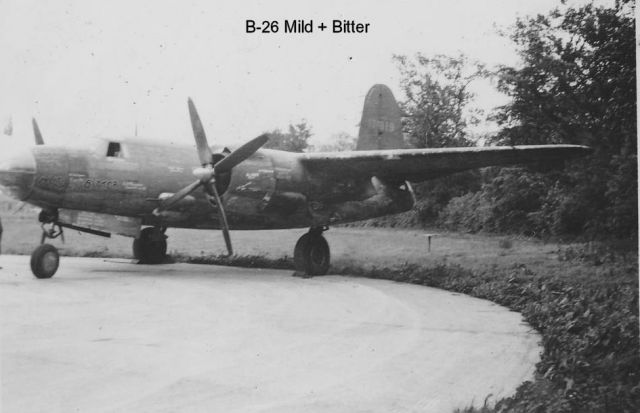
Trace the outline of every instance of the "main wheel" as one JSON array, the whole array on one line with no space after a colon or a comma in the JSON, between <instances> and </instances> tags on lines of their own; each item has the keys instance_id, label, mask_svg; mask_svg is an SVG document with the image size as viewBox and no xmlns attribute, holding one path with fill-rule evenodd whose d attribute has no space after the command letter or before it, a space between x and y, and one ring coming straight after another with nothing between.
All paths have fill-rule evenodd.
<instances>
[{"instance_id":1,"label":"main wheel","mask_svg":"<svg viewBox=\"0 0 640 413\"><path fill-rule=\"evenodd\" d=\"M143 264L157 264L163 262L166 256L167 247L166 236L159 230L153 227L149 227L142 230L138 239L134 239L133 244L133 257Z\"/></svg>"},{"instance_id":2,"label":"main wheel","mask_svg":"<svg viewBox=\"0 0 640 413\"><path fill-rule=\"evenodd\" d=\"M321 275L327 274L330 263L330 252L328 244L325 238L320 234L316 234L309 232L300 237L294 249L294 263L297 271L310 276Z\"/></svg>"},{"instance_id":3,"label":"main wheel","mask_svg":"<svg viewBox=\"0 0 640 413\"><path fill-rule=\"evenodd\" d=\"M34 250L31 256L30 266L33 274L40 279L51 278L56 272L59 266L59 254L57 249L53 246L49 244L42 244Z\"/></svg>"}]
</instances>

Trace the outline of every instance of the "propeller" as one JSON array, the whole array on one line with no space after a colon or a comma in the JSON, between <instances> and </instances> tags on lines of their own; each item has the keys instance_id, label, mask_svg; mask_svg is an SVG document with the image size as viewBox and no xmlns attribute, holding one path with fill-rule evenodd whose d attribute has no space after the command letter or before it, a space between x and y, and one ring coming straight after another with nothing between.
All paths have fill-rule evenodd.
<instances>
[{"instance_id":1,"label":"propeller","mask_svg":"<svg viewBox=\"0 0 640 413\"><path fill-rule=\"evenodd\" d=\"M35 118L32 118L32 122L34 134L36 145L44 145L44 141L41 133L36 120Z\"/></svg>"},{"instance_id":2,"label":"propeller","mask_svg":"<svg viewBox=\"0 0 640 413\"><path fill-rule=\"evenodd\" d=\"M202 186L210 202L216 204L227 249L229 255L233 255L228 223L224 206L216 185L216 178L221 174L230 172L236 166L251 156L269 140L268 135L264 134L246 143L217 162L215 161L207 140L202 123L192 100L188 98L188 105L191 122L201 167L194 169L193 173L197 180L160 202L154 213L158 214L171 208L184 198Z\"/></svg>"}]
</instances>

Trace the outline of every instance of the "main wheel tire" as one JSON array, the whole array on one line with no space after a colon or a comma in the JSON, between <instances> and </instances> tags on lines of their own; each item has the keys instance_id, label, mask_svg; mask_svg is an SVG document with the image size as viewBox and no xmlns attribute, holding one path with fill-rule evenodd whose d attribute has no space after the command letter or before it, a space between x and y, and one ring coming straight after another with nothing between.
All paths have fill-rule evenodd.
<instances>
[{"instance_id":1,"label":"main wheel tire","mask_svg":"<svg viewBox=\"0 0 640 413\"><path fill-rule=\"evenodd\" d=\"M133 240L133 257L143 264L158 264L163 262L166 256L167 247L166 236L155 228L149 227L142 230L139 238Z\"/></svg>"},{"instance_id":2,"label":"main wheel tire","mask_svg":"<svg viewBox=\"0 0 640 413\"><path fill-rule=\"evenodd\" d=\"M33 251L30 262L31 270L35 277L42 279L51 278L56 272L59 266L59 259L60 259L58 251L53 245L47 244L42 244Z\"/></svg>"},{"instance_id":3,"label":"main wheel tire","mask_svg":"<svg viewBox=\"0 0 640 413\"><path fill-rule=\"evenodd\" d=\"M327 274L330 263L330 250L326 240L321 234L305 233L298 241L294 249L294 262L296 271L303 273L310 276L323 275Z\"/></svg>"}]
</instances>

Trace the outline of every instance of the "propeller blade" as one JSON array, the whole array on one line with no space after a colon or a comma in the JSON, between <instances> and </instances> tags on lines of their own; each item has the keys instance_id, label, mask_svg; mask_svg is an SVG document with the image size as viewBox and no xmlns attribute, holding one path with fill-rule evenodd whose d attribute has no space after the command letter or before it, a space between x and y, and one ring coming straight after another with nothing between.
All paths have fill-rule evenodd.
<instances>
[{"instance_id":1,"label":"propeller blade","mask_svg":"<svg viewBox=\"0 0 640 413\"><path fill-rule=\"evenodd\" d=\"M213 156L206 137L203 126L192 99L188 98L189 113L199 158L202 166L193 173L200 179L161 202L159 207L153 213L158 213L170 208L201 185L209 196L213 197L217 205L221 225L227 249L229 255L233 254L232 245L229 232L229 227L224 207L216 187L214 178L216 174L228 172L234 167L251 156L270 139L266 133L248 142L229 154L213 166Z\"/></svg>"},{"instance_id":2,"label":"propeller blade","mask_svg":"<svg viewBox=\"0 0 640 413\"><path fill-rule=\"evenodd\" d=\"M224 238L229 256L233 255L233 250L231 241L230 236L228 223L225 210L221 199L217 190L214 182L204 186L207 188L207 192L214 197L218 210L220 221L222 225L222 229Z\"/></svg>"},{"instance_id":3,"label":"propeller blade","mask_svg":"<svg viewBox=\"0 0 640 413\"><path fill-rule=\"evenodd\" d=\"M264 134L246 143L234 151L214 165L214 169L216 173L222 173L230 171L234 167L248 158L252 155L269 140L268 134Z\"/></svg>"},{"instance_id":4,"label":"propeller blade","mask_svg":"<svg viewBox=\"0 0 640 413\"><path fill-rule=\"evenodd\" d=\"M198 180L183 188L174 194L170 197L161 201L159 207L153 212L156 213L161 212L169 209L196 189L202 184L201 180Z\"/></svg>"},{"instance_id":5,"label":"propeller blade","mask_svg":"<svg viewBox=\"0 0 640 413\"><path fill-rule=\"evenodd\" d=\"M199 158L202 166L211 164L212 160L212 153L207 140L202 123L192 100L189 97L188 104L191 122Z\"/></svg>"},{"instance_id":6,"label":"propeller blade","mask_svg":"<svg viewBox=\"0 0 640 413\"><path fill-rule=\"evenodd\" d=\"M36 145L44 145L44 141L36 120L35 118L32 118L32 122L34 134Z\"/></svg>"}]
</instances>

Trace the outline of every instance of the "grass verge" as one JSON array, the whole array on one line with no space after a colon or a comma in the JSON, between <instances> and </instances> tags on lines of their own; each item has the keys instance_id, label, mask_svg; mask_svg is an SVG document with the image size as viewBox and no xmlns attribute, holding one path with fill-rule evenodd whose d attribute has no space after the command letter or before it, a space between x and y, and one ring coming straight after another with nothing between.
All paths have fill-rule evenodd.
<instances>
[{"instance_id":1,"label":"grass verge","mask_svg":"<svg viewBox=\"0 0 640 413\"><path fill-rule=\"evenodd\" d=\"M523 264L515 264L507 268L471 269L444 262L430 267L408 264L387 268L365 268L358 264L333 266L330 273L390 280L440 288L490 300L520 313L531 326L541 333L543 340L543 353L537 367L534 381L522 384L514 396L498 401L493 407L467 408L464 412L640 412L640 372L637 264L634 258L594 259L592 251L559 251L559 258L574 263L574 270L566 274L535 271ZM177 254L172 259L180 262L285 269L294 269L291 258L270 259L259 256L207 256L193 257Z\"/></svg>"}]
</instances>

